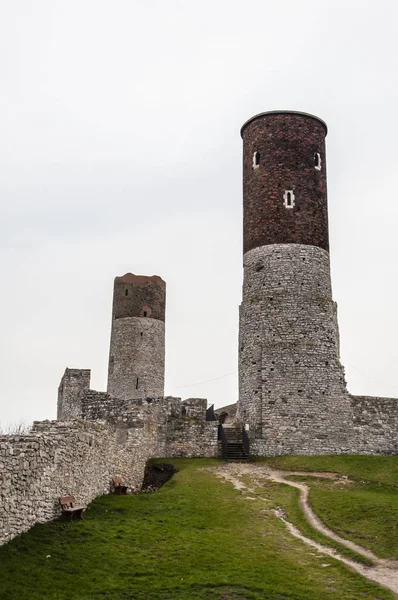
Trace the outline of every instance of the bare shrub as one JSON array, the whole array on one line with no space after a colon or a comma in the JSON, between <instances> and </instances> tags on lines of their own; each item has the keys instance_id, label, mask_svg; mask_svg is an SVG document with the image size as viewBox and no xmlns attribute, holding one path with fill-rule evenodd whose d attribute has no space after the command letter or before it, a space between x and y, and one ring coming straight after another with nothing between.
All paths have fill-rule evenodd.
<instances>
[{"instance_id":1,"label":"bare shrub","mask_svg":"<svg viewBox=\"0 0 398 600\"><path fill-rule=\"evenodd\" d=\"M22 420L16 422L10 422L4 425L0 423L0 435L25 435L31 432L32 427L32 423Z\"/></svg>"}]
</instances>

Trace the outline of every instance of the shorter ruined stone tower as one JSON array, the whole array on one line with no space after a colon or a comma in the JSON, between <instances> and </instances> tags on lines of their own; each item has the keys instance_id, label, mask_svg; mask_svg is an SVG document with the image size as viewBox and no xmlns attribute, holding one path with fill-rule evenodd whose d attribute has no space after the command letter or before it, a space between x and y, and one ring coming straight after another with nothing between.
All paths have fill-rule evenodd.
<instances>
[{"instance_id":1,"label":"shorter ruined stone tower","mask_svg":"<svg viewBox=\"0 0 398 600\"><path fill-rule=\"evenodd\" d=\"M115 278L113 300L112 321L107 390L112 395L127 400L148 397L160 397L164 395L165 345L165 317L166 283L158 276L139 276L128 273L123 276Z\"/></svg>"},{"instance_id":2,"label":"shorter ruined stone tower","mask_svg":"<svg viewBox=\"0 0 398 600\"><path fill-rule=\"evenodd\" d=\"M339 358L339 341L336 306L332 297L329 257L325 141L327 131L325 123L313 115L290 111L274 111L256 115L242 126L243 150L244 269L243 296L240 312L238 419L249 429L253 444L253 452L262 455L291 454L317 454L348 451L350 433L346 423L352 423L351 407Z\"/></svg>"}]
</instances>

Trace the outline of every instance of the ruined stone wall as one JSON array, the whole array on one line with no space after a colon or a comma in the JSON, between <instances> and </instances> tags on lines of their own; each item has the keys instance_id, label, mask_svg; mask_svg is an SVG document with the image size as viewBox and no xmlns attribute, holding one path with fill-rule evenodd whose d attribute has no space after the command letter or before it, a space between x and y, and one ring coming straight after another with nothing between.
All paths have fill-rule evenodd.
<instances>
[{"instance_id":1,"label":"ruined stone wall","mask_svg":"<svg viewBox=\"0 0 398 600\"><path fill-rule=\"evenodd\" d=\"M81 401L83 393L90 389L90 383L91 371L87 369L72 369L66 368L65 372L61 380L58 390L57 415L57 420L66 421L73 418L79 417L81 413Z\"/></svg>"},{"instance_id":2,"label":"ruined stone wall","mask_svg":"<svg viewBox=\"0 0 398 600\"><path fill-rule=\"evenodd\" d=\"M67 369L61 381L58 411L60 419L72 416L73 420L35 422L31 434L22 436L0 436L0 545L37 523L50 520L60 515L59 496L73 495L78 503L86 505L99 495L109 493L112 476L120 476L132 492L140 489L147 459L158 457L218 457L217 422L205 422L206 399L189 399L183 403L180 398L167 397L124 400L105 393L88 389L90 372L85 370Z\"/></svg>"},{"instance_id":3,"label":"ruined stone wall","mask_svg":"<svg viewBox=\"0 0 398 600\"><path fill-rule=\"evenodd\" d=\"M164 425L168 418L180 418L181 414L181 399L171 397L147 398L132 400L126 400L114 397L107 393L90 390L84 394L82 401L82 410L81 415L84 419L93 420L105 420L118 427L125 425L134 426L139 423L151 421L159 425Z\"/></svg>"},{"instance_id":4,"label":"ruined stone wall","mask_svg":"<svg viewBox=\"0 0 398 600\"><path fill-rule=\"evenodd\" d=\"M58 500L60 496L73 495L79 504L86 504L98 496L109 492L111 477L120 476L132 490L140 490L146 461L153 451L153 439L149 426L123 430L117 430L105 423L76 420L72 422L55 422L47 421L35 423L31 434L22 436L0 436L0 544L27 530L36 523L53 519L60 514L59 504Z\"/></svg>"},{"instance_id":5,"label":"ruined stone wall","mask_svg":"<svg viewBox=\"0 0 398 600\"><path fill-rule=\"evenodd\" d=\"M353 452L363 454L398 454L398 399L392 398L357 396L351 396L351 400L353 411L353 431L355 435L355 448Z\"/></svg>"},{"instance_id":6,"label":"ruined stone wall","mask_svg":"<svg viewBox=\"0 0 398 600\"><path fill-rule=\"evenodd\" d=\"M82 403L82 417L86 419L104 419L121 430L125 428L139 428L145 426L150 428L152 440L151 457L162 457L166 458L179 457L215 457L219 455L217 439L218 435L217 422L205 422L207 404L206 400L193 398L183 401L179 398L172 397L150 398L127 401L115 398L106 393L91 391L85 393Z\"/></svg>"},{"instance_id":7,"label":"ruined stone wall","mask_svg":"<svg viewBox=\"0 0 398 600\"><path fill-rule=\"evenodd\" d=\"M206 416L207 404L207 400L200 398L190 398L182 401L182 416L184 417L196 419L205 420Z\"/></svg>"},{"instance_id":8,"label":"ruined stone wall","mask_svg":"<svg viewBox=\"0 0 398 600\"><path fill-rule=\"evenodd\" d=\"M218 423L214 421L207 421L182 418L184 419L176 419L168 423L166 438L166 457L172 457L191 458L195 457L212 458L216 457L220 455L218 444Z\"/></svg>"},{"instance_id":9,"label":"ruined stone wall","mask_svg":"<svg viewBox=\"0 0 398 600\"><path fill-rule=\"evenodd\" d=\"M220 422L226 424L231 424L236 423L237 419L237 412L238 404L234 403L226 406L220 407L216 409L215 413L219 421Z\"/></svg>"},{"instance_id":10,"label":"ruined stone wall","mask_svg":"<svg viewBox=\"0 0 398 600\"><path fill-rule=\"evenodd\" d=\"M146 397L156 397L164 395L165 345L165 325L162 320L151 318L135 317L113 319L111 336L108 381L107 391L114 396L128 400Z\"/></svg>"},{"instance_id":11,"label":"ruined stone wall","mask_svg":"<svg viewBox=\"0 0 398 600\"><path fill-rule=\"evenodd\" d=\"M243 299L240 315L239 365L240 375L238 419L249 426L249 436L256 439L258 453L270 456L282 454L318 454L350 451L350 433L348 424L353 422L351 403L346 388L343 368L339 359L339 339L335 304L332 299L328 253L319 247L295 244L276 244L255 248L244 255Z\"/></svg>"}]
</instances>

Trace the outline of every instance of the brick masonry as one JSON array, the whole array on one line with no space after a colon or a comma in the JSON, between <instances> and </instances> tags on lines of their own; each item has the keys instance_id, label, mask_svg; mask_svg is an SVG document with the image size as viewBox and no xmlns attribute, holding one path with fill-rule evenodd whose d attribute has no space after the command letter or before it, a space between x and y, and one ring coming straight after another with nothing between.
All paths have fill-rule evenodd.
<instances>
[{"instance_id":1,"label":"brick masonry","mask_svg":"<svg viewBox=\"0 0 398 600\"><path fill-rule=\"evenodd\" d=\"M260 114L250 119L242 128L243 148L244 270L243 297L240 309L239 344L239 399L236 418L249 427L252 454L271 456L283 454L368 453L397 453L398 400L349 396L339 355L339 338L336 306L332 297L329 259L325 139L327 126L318 118L307 114L284 111Z\"/></svg>"},{"instance_id":2,"label":"brick masonry","mask_svg":"<svg viewBox=\"0 0 398 600\"><path fill-rule=\"evenodd\" d=\"M166 283L158 276L138 276L128 272L123 276L115 278L113 296L112 321L108 374L108 380L107 391L115 396L126 399L164 396L165 346L165 323Z\"/></svg>"},{"instance_id":3,"label":"brick masonry","mask_svg":"<svg viewBox=\"0 0 398 600\"><path fill-rule=\"evenodd\" d=\"M113 305L112 314L114 319L129 317L144 317L144 312L146 312L146 318L151 318L158 319L164 322L165 318L166 290L166 284L162 278L158 276L140 276L128 273L123 276L115 278L114 283Z\"/></svg>"},{"instance_id":4,"label":"brick masonry","mask_svg":"<svg viewBox=\"0 0 398 600\"><path fill-rule=\"evenodd\" d=\"M285 112L264 114L251 119L242 129L244 150L244 276L239 332L239 403L216 411L229 422L237 419L248 430L252 454L263 456L337 453L398 454L398 400L389 398L356 397L348 394L339 355L339 340L336 305L332 299L328 246L325 139L326 127L322 121L309 115ZM137 276L130 273L115 279L109 364L108 393L90 390L90 371L86 369L66 369L58 390L57 421L36 422L31 433L23 436L0 436L0 545L36 523L59 516L58 496L72 494L79 503L88 503L97 496L109 492L111 477L120 476L132 491L140 490L146 461L153 457L219 457L218 421L206 421L206 399L164 397L165 321L165 282L158 276Z\"/></svg>"},{"instance_id":5,"label":"brick masonry","mask_svg":"<svg viewBox=\"0 0 398 600\"><path fill-rule=\"evenodd\" d=\"M266 244L278 244L293 243L313 245L329 250L328 227L325 142L326 128L322 121L310 116L294 113L265 113L242 127L243 150L244 252ZM295 196L293 209L286 209L284 205L284 194L285 190L292 190ZM321 161L321 170L315 169L314 156L319 152ZM256 151L260 156L258 168L253 168L253 156Z\"/></svg>"}]
</instances>

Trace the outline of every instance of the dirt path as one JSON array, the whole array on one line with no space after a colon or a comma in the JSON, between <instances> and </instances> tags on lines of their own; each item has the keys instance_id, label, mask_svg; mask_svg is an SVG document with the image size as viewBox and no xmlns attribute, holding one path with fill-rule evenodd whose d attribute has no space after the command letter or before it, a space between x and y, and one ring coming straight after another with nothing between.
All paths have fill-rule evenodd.
<instances>
[{"instance_id":1,"label":"dirt path","mask_svg":"<svg viewBox=\"0 0 398 600\"><path fill-rule=\"evenodd\" d=\"M321 477L339 480L340 476L329 473L309 473L286 471L278 471L267 466L243 463L229 463L212 469L219 477L230 482L238 489L249 493L255 491L242 482L242 477L248 476L253 483L254 488L261 485L261 479L267 479L294 487L300 491L300 506L309 523L322 534L372 561L373 565L367 566L342 556L334 549L314 541L302 534L298 528L287 520L282 510L272 510L273 514L283 522L291 534L313 548L342 562L368 579L389 589L398 595L398 561L380 559L369 550L341 537L325 526L312 509L308 500L309 487L303 483L287 480L286 475L299 475Z\"/></svg>"}]
</instances>

